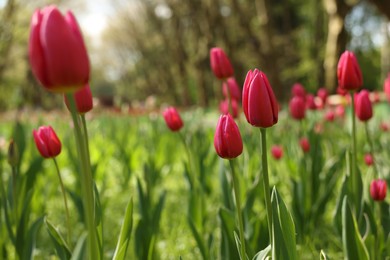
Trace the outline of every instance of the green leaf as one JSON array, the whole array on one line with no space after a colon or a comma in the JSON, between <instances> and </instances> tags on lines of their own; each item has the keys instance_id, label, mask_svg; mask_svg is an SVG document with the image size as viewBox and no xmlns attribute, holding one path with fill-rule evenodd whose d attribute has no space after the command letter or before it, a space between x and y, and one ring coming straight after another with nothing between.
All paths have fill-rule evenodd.
<instances>
[{"instance_id":1,"label":"green leaf","mask_svg":"<svg viewBox=\"0 0 390 260\"><path fill-rule=\"evenodd\" d=\"M369 257L366 246L365 246L361 236L360 235L356 220L348 203L347 196L345 196L343 200L342 211L342 237L344 252L347 259L358 259L360 260L369 259Z\"/></svg>"},{"instance_id":2,"label":"green leaf","mask_svg":"<svg viewBox=\"0 0 390 260\"><path fill-rule=\"evenodd\" d=\"M22 259L33 259L33 251L35 247L37 234L43 222L44 217L40 217L31 225L28 231L26 239L26 243L24 253L24 258Z\"/></svg>"},{"instance_id":3,"label":"green leaf","mask_svg":"<svg viewBox=\"0 0 390 260\"><path fill-rule=\"evenodd\" d=\"M94 193L94 197L95 205L94 209L96 230L97 234L98 244L101 257L103 254L103 219L102 221L103 212L101 204L98 190L95 182L93 183Z\"/></svg>"},{"instance_id":4,"label":"green leaf","mask_svg":"<svg viewBox=\"0 0 390 260\"><path fill-rule=\"evenodd\" d=\"M80 237L72 254L71 260L84 260L85 258L86 244L87 232L84 232Z\"/></svg>"},{"instance_id":5,"label":"green leaf","mask_svg":"<svg viewBox=\"0 0 390 260\"><path fill-rule=\"evenodd\" d=\"M268 256L271 251L271 245L269 245L264 249L262 250L257 253L256 254L253 258L252 260L264 260L268 258L270 256Z\"/></svg>"},{"instance_id":6,"label":"green leaf","mask_svg":"<svg viewBox=\"0 0 390 260\"><path fill-rule=\"evenodd\" d=\"M320 252L320 260L330 260L330 259L322 249Z\"/></svg>"},{"instance_id":7,"label":"green leaf","mask_svg":"<svg viewBox=\"0 0 390 260\"><path fill-rule=\"evenodd\" d=\"M291 215L286 206L284 202L280 197L275 187L274 186L272 193L271 199L272 211L272 232L273 236L272 247L272 259L286 259L293 260L298 259L297 257L295 232L295 228L293 220Z\"/></svg>"},{"instance_id":8,"label":"green leaf","mask_svg":"<svg viewBox=\"0 0 390 260\"><path fill-rule=\"evenodd\" d=\"M193 221L189 216L188 218L188 222L192 233L194 238L197 243L199 249L204 260L205 259L209 259L207 250L205 244L204 240L198 231Z\"/></svg>"},{"instance_id":9,"label":"green leaf","mask_svg":"<svg viewBox=\"0 0 390 260\"><path fill-rule=\"evenodd\" d=\"M116 248L113 258L113 260L124 260L126 256L127 249L131 238L131 234L133 222L133 201L134 200L130 199L127 205L123 223L122 224Z\"/></svg>"},{"instance_id":10,"label":"green leaf","mask_svg":"<svg viewBox=\"0 0 390 260\"><path fill-rule=\"evenodd\" d=\"M54 244L57 256L62 260L67 260L71 258L71 253L68 246L63 238L56 228L45 218L44 221L48 232L50 236L52 241Z\"/></svg>"},{"instance_id":11,"label":"green leaf","mask_svg":"<svg viewBox=\"0 0 390 260\"><path fill-rule=\"evenodd\" d=\"M235 217L234 212L228 209L222 208L219 211L219 217L221 221L221 230L222 234L221 249L221 253L222 259L238 259L239 255L238 256L238 252L235 248L235 241L233 232L235 228Z\"/></svg>"}]
</instances>

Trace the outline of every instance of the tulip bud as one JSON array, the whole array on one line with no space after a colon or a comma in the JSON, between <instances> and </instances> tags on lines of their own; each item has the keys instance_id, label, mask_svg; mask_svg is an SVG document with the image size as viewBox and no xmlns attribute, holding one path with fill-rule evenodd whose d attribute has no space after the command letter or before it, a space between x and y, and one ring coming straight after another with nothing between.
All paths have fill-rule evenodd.
<instances>
[{"instance_id":1,"label":"tulip bud","mask_svg":"<svg viewBox=\"0 0 390 260\"><path fill-rule=\"evenodd\" d=\"M253 71L248 71L244 84L242 98L242 104L245 115L248 122L253 126L265 128L270 127L277 123L278 119L278 105L275 96L268 80L265 74L257 69Z\"/></svg>"},{"instance_id":2,"label":"tulip bud","mask_svg":"<svg viewBox=\"0 0 390 260\"><path fill-rule=\"evenodd\" d=\"M74 91L81 88L88 83L90 71L89 59L79 26L73 14L69 10L64 17L54 5L35 11L31 20L29 46L29 56L33 74L45 88L51 91L64 93Z\"/></svg>"},{"instance_id":3,"label":"tulip bud","mask_svg":"<svg viewBox=\"0 0 390 260\"><path fill-rule=\"evenodd\" d=\"M19 162L19 153L17 145L17 143L13 141L15 140L11 140L8 149L8 162L10 166L15 167Z\"/></svg>"},{"instance_id":4,"label":"tulip bud","mask_svg":"<svg viewBox=\"0 0 390 260\"><path fill-rule=\"evenodd\" d=\"M333 110L329 110L325 113L325 117L324 115L326 121L331 122L333 122L335 118L335 112Z\"/></svg>"},{"instance_id":5,"label":"tulip bud","mask_svg":"<svg viewBox=\"0 0 390 260\"><path fill-rule=\"evenodd\" d=\"M370 185L370 194L373 200L378 201L382 201L385 199L387 190L387 184L385 180L379 179L375 179L377 180L373 180Z\"/></svg>"},{"instance_id":6,"label":"tulip bud","mask_svg":"<svg viewBox=\"0 0 390 260\"><path fill-rule=\"evenodd\" d=\"M242 153L243 149L243 145L241 135L238 127L234 120L230 114L221 115L217 124L214 139L214 146L218 155L222 158L228 159L232 159L238 157Z\"/></svg>"},{"instance_id":7,"label":"tulip bud","mask_svg":"<svg viewBox=\"0 0 390 260\"><path fill-rule=\"evenodd\" d=\"M328 92L326 88L320 88L319 90L318 88L317 95L320 99L321 99L323 104L325 105L328 97Z\"/></svg>"},{"instance_id":8,"label":"tulip bud","mask_svg":"<svg viewBox=\"0 0 390 260\"><path fill-rule=\"evenodd\" d=\"M226 98L234 99L238 101L239 100L241 100L241 91L234 77L230 77L224 82L222 86L223 94L225 97Z\"/></svg>"},{"instance_id":9,"label":"tulip bud","mask_svg":"<svg viewBox=\"0 0 390 260\"><path fill-rule=\"evenodd\" d=\"M37 130L33 130L33 135L35 143L42 157L47 158L52 158L57 156L61 151L61 143L55 132L51 126L41 126Z\"/></svg>"},{"instance_id":10,"label":"tulip bud","mask_svg":"<svg viewBox=\"0 0 390 260\"><path fill-rule=\"evenodd\" d=\"M342 105L338 105L335 109L335 115L340 118L344 118L345 116L345 107Z\"/></svg>"},{"instance_id":11,"label":"tulip bud","mask_svg":"<svg viewBox=\"0 0 390 260\"><path fill-rule=\"evenodd\" d=\"M84 114L92 110L93 106L93 100L92 95L89 84L86 84L83 88L73 93L74 98L77 112L81 114ZM65 103L69 111L70 109L71 111L69 102L65 94L64 97Z\"/></svg>"},{"instance_id":12,"label":"tulip bud","mask_svg":"<svg viewBox=\"0 0 390 260\"><path fill-rule=\"evenodd\" d=\"M356 94L355 95L355 109L356 115L360 120L364 122L370 120L368 119L372 118L373 114L372 104L369 98L369 93L367 90L363 90Z\"/></svg>"},{"instance_id":13,"label":"tulip bud","mask_svg":"<svg viewBox=\"0 0 390 260\"><path fill-rule=\"evenodd\" d=\"M215 47L210 50L210 62L211 68L214 74L217 78L222 79L228 78L233 76L233 69L229 59L228 58L225 53L221 48Z\"/></svg>"},{"instance_id":14,"label":"tulip bud","mask_svg":"<svg viewBox=\"0 0 390 260\"><path fill-rule=\"evenodd\" d=\"M232 111L230 111L229 104L229 100L227 99L222 101L221 100L220 106L219 106L221 114L228 114L232 112L233 114L232 113L233 118L237 118L239 113L238 109L238 102L234 99L232 99L230 100L231 108Z\"/></svg>"},{"instance_id":15,"label":"tulip bud","mask_svg":"<svg viewBox=\"0 0 390 260\"><path fill-rule=\"evenodd\" d=\"M306 108L312 110L316 110L317 108L315 101L315 98L313 94L307 94L305 98L306 102Z\"/></svg>"},{"instance_id":16,"label":"tulip bud","mask_svg":"<svg viewBox=\"0 0 390 260\"><path fill-rule=\"evenodd\" d=\"M345 51L341 56L338 63L337 72L338 82L340 87L346 90L355 90L359 89L362 85L362 74L357 60L353 52L347 51Z\"/></svg>"},{"instance_id":17,"label":"tulip bud","mask_svg":"<svg viewBox=\"0 0 390 260\"><path fill-rule=\"evenodd\" d=\"M183 127L183 122L180 115L176 109L177 108L171 107L169 107L164 110L163 115L165 121L167 125L173 132L178 131Z\"/></svg>"},{"instance_id":18,"label":"tulip bud","mask_svg":"<svg viewBox=\"0 0 390 260\"><path fill-rule=\"evenodd\" d=\"M298 96L302 98L305 98L306 94L306 92L302 84L298 83L295 83L292 87L291 92L293 97Z\"/></svg>"},{"instance_id":19,"label":"tulip bud","mask_svg":"<svg viewBox=\"0 0 390 260\"><path fill-rule=\"evenodd\" d=\"M384 82L384 91L389 102L390 102L390 72Z\"/></svg>"},{"instance_id":20,"label":"tulip bud","mask_svg":"<svg viewBox=\"0 0 390 260\"><path fill-rule=\"evenodd\" d=\"M271 148L271 153L274 159L278 160L282 158L283 154L283 150L282 146L277 145L273 145Z\"/></svg>"},{"instance_id":21,"label":"tulip bud","mask_svg":"<svg viewBox=\"0 0 390 260\"><path fill-rule=\"evenodd\" d=\"M289 106L290 113L293 118L297 120L301 120L305 118L305 116L306 104L304 99L298 96L294 96L290 101Z\"/></svg>"},{"instance_id":22,"label":"tulip bud","mask_svg":"<svg viewBox=\"0 0 390 260\"><path fill-rule=\"evenodd\" d=\"M304 138L301 138L299 142L303 152L306 153L310 151L310 145L309 141L306 137L302 137Z\"/></svg>"},{"instance_id":23,"label":"tulip bud","mask_svg":"<svg viewBox=\"0 0 390 260\"><path fill-rule=\"evenodd\" d=\"M374 160L372 155L368 153L364 155L364 161L367 166L371 166L373 164Z\"/></svg>"}]
</instances>

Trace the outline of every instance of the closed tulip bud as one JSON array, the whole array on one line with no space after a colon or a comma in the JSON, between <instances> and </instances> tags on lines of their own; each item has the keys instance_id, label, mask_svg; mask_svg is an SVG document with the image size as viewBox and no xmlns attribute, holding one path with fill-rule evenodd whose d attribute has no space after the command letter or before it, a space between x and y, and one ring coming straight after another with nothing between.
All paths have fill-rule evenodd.
<instances>
[{"instance_id":1,"label":"closed tulip bud","mask_svg":"<svg viewBox=\"0 0 390 260\"><path fill-rule=\"evenodd\" d=\"M340 87L346 90L356 90L360 88L363 84L362 75L358 62L353 52L345 51L341 56L338 63L337 72L338 82Z\"/></svg>"},{"instance_id":2,"label":"closed tulip bud","mask_svg":"<svg viewBox=\"0 0 390 260\"><path fill-rule=\"evenodd\" d=\"M222 158L228 159L232 159L238 157L242 153L243 149L243 145L241 135L238 127L234 120L230 114L221 115L217 124L214 139L214 146L218 155Z\"/></svg>"},{"instance_id":3,"label":"closed tulip bud","mask_svg":"<svg viewBox=\"0 0 390 260\"><path fill-rule=\"evenodd\" d=\"M226 97L224 98L229 98L237 100L241 100L241 91L234 77L230 77L224 82L222 86L223 94Z\"/></svg>"},{"instance_id":4,"label":"closed tulip bud","mask_svg":"<svg viewBox=\"0 0 390 260\"><path fill-rule=\"evenodd\" d=\"M293 97L298 96L302 98L305 98L306 94L306 92L302 84L298 83L295 83L292 87L291 92Z\"/></svg>"},{"instance_id":5,"label":"closed tulip bud","mask_svg":"<svg viewBox=\"0 0 390 260\"><path fill-rule=\"evenodd\" d=\"M335 116L336 116L340 118L344 118L345 116L345 107L342 105L338 105L335 109Z\"/></svg>"},{"instance_id":6,"label":"closed tulip bud","mask_svg":"<svg viewBox=\"0 0 390 260\"><path fill-rule=\"evenodd\" d=\"M71 92L83 87L89 81L90 68L88 55L81 32L76 20L71 11L68 11L64 17L55 6L49 6L40 10L36 10L31 20L29 46L29 58L33 73L42 85L47 89L54 92Z\"/></svg>"},{"instance_id":7,"label":"closed tulip bud","mask_svg":"<svg viewBox=\"0 0 390 260\"><path fill-rule=\"evenodd\" d=\"M165 121L167 125L173 132L178 131L183 127L183 122L180 115L176 109L177 108L171 107L169 107L164 110L163 115Z\"/></svg>"},{"instance_id":8,"label":"closed tulip bud","mask_svg":"<svg viewBox=\"0 0 390 260\"><path fill-rule=\"evenodd\" d=\"M390 72L384 82L384 91L386 95L388 101L390 102Z\"/></svg>"},{"instance_id":9,"label":"closed tulip bud","mask_svg":"<svg viewBox=\"0 0 390 260\"><path fill-rule=\"evenodd\" d=\"M77 112L81 114L84 114L92 110L93 106L93 99L91 91L89 84L87 84L81 89L73 93L74 98ZM64 97L65 103L68 109L71 110L69 102L65 94Z\"/></svg>"},{"instance_id":10,"label":"closed tulip bud","mask_svg":"<svg viewBox=\"0 0 390 260\"><path fill-rule=\"evenodd\" d=\"M8 162L10 166L15 167L19 162L19 153L17 145L17 143L13 141L15 140L11 140L8 149Z\"/></svg>"},{"instance_id":11,"label":"closed tulip bud","mask_svg":"<svg viewBox=\"0 0 390 260\"><path fill-rule=\"evenodd\" d=\"M229 100L227 99L222 101L221 100L220 106L219 106L221 114L227 114L232 112L233 114L232 113L233 118L237 118L239 113L238 109L238 102L234 99L232 99L230 100L231 108L232 111L230 111L229 104Z\"/></svg>"},{"instance_id":12,"label":"closed tulip bud","mask_svg":"<svg viewBox=\"0 0 390 260\"><path fill-rule=\"evenodd\" d=\"M316 110L317 108L315 101L315 98L313 94L307 94L305 99L306 101L306 108L312 110Z\"/></svg>"},{"instance_id":13,"label":"closed tulip bud","mask_svg":"<svg viewBox=\"0 0 390 260\"><path fill-rule=\"evenodd\" d=\"M374 160L372 155L368 153L364 155L364 161L367 166L371 166L373 164Z\"/></svg>"},{"instance_id":14,"label":"closed tulip bud","mask_svg":"<svg viewBox=\"0 0 390 260\"><path fill-rule=\"evenodd\" d=\"M369 97L369 93L367 90L363 90L356 94L355 95L355 111L356 115L360 120L364 122L370 120L368 119L372 118L373 114L372 104Z\"/></svg>"},{"instance_id":15,"label":"closed tulip bud","mask_svg":"<svg viewBox=\"0 0 390 260\"><path fill-rule=\"evenodd\" d=\"M387 184L385 180L379 179L375 179L377 180L373 180L370 185L370 194L373 200L378 201L382 201L385 199L387 191Z\"/></svg>"},{"instance_id":16,"label":"closed tulip bud","mask_svg":"<svg viewBox=\"0 0 390 260\"><path fill-rule=\"evenodd\" d=\"M294 96L290 101L289 106L290 113L293 118L297 120L301 120L305 118L305 116L306 104L304 99L298 96Z\"/></svg>"},{"instance_id":17,"label":"closed tulip bud","mask_svg":"<svg viewBox=\"0 0 390 260\"><path fill-rule=\"evenodd\" d=\"M257 69L253 71L248 71L244 84L242 98L242 104L245 115L248 122L253 126L265 128L270 127L277 123L278 119L278 110L279 108L275 96L268 80L265 74Z\"/></svg>"},{"instance_id":18,"label":"closed tulip bud","mask_svg":"<svg viewBox=\"0 0 390 260\"><path fill-rule=\"evenodd\" d=\"M281 146L277 145L273 145L271 148L271 153L274 159L278 160L282 158L283 154L283 148Z\"/></svg>"},{"instance_id":19,"label":"closed tulip bud","mask_svg":"<svg viewBox=\"0 0 390 260\"><path fill-rule=\"evenodd\" d=\"M304 153L306 153L310 151L310 145L309 140L305 137L304 137L300 139L299 142L301 148Z\"/></svg>"},{"instance_id":20,"label":"closed tulip bud","mask_svg":"<svg viewBox=\"0 0 390 260\"><path fill-rule=\"evenodd\" d=\"M222 79L228 78L233 76L234 71L230 61L223 50L221 48L215 47L210 50L210 62L211 68L214 74L217 78Z\"/></svg>"},{"instance_id":21,"label":"closed tulip bud","mask_svg":"<svg viewBox=\"0 0 390 260\"><path fill-rule=\"evenodd\" d=\"M318 88L317 95L322 101L325 105L328 97L328 92L326 88L320 88L319 90Z\"/></svg>"},{"instance_id":22,"label":"closed tulip bud","mask_svg":"<svg viewBox=\"0 0 390 260\"><path fill-rule=\"evenodd\" d=\"M51 126L41 126L37 130L33 130L33 135L36 146L42 157L47 158L52 158L57 156L61 151L61 143L55 132Z\"/></svg>"}]
</instances>

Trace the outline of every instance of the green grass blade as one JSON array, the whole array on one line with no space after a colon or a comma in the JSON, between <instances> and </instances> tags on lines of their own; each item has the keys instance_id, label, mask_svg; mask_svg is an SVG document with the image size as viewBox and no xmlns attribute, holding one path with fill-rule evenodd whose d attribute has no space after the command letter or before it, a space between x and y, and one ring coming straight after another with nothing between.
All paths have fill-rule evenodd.
<instances>
[{"instance_id":1,"label":"green grass blade","mask_svg":"<svg viewBox=\"0 0 390 260\"><path fill-rule=\"evenodd\" d=\"M126 256L127 249L130 241L132 228L133 224L133 201L134 200L130 199L127 205L123 223L122 224L118 241L115 252L113 258L113 260L124 260Z\"/></svg>"}]
</instances>

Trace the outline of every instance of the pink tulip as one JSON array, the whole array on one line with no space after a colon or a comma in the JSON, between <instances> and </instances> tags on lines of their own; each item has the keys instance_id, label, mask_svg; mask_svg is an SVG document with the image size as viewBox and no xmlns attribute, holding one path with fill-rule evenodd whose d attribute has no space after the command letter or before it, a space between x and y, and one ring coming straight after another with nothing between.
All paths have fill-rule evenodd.
<instances>
[{"instance_id":1,"label":"pink tulip","mask_svg":"<svg viewBox=\"0 0 390 260\"><path fill-rule=\"evenodd\" d=\"M215 47L210 50L210 62L211 68L214 74L217 78L222 79L228 78L233 76L234 71L230 61L223 50L221 48Z\"/></svg>"},{"instance_id":2,"label":"pink tulip","mask_svg":"<svg viewBox=\"0 0 390 260\"><path fill-rule=\"evenodd\" d=\"M385 199L387 191L387 184L385 180L379 179L375 179L377 180L373 180L370 185L370 194L373 200L378 201L382 201Z\"/></svg>"},{"instance_id":3,"label":"pink tulip","mask_svg":"<svg viewBox=\"0 0 390 260\"><path fill-rule=\"evenodd\" d=\"M232 159L238 157L242 153L243 149L243 145L241 135L238 127L234 120L230 114L221 115L218 122L215 133L214 140L214 146L218 155L222 158L228 159Z\"/></svg>"},{"instance_id":4,"label":"pink tulip","mask_svg":"<svg viewBox=\"0 0 390 260\"><path fill-rule=\"evenodd\" d=\"M363 90L356 94L355 95L355 111L356 115L360 120L364 122L370 120L368 119L372 118L373 114L372 104L369 97L369 93L367 90Z\"/></svg>"},{"instance_id":5,"label":"pink tulip","mask_svg":"<svg viewBox=\"0 0 390 260\"><path fill-rule=\"evenodd\" d=\"M241 100L241 91L234 77L230 77L224 82L222 86L223 94L225 97L226 98L235 99L236 101Z\"/></svg>"},{"instance_id":6,"label":"pink tulip","mask_svg":"<svg viewBox=\"0 0 390 260\"><path fill-rule=\"evenodd\" d=\"M310 150L310 145L309 140L305 137L304 137L299 140L300 146L301 148L304 153L308 153Z\"/></svg>"},{"instance_id":7,"label":"pink tulip","mask_svg":"<svg viewBox=\"0 0 390 260\"><path fill-rule=\"evenodd\" d=\"M292 117L297 120L301 120L305 118L305 114L306 106L305 100L302 97L298 96L294 96L290 101L289 106L289 110Z\"/></svg>"},{"instance_id":8,"label":"pink tulip","mask_svg":"<svg viewBox=\"0 0 390 260\"><path fill-rule=\"evenodd\" d=\"M88 84L83 87L83 88L79 90L74 93L73 94L75 101L77 113L84 114L92 110L93 106L93 100L92 95L89 84ZM65 104L70 111L70 107L69 102L65 94L64 96Z\"/></svg>"},{"instance_id":9,"label":"pink tulip","mask_svg":"<svg viewBox=\"0 0 390 260\"><path fill-rule=\"evenodd\" d=\"M36 146L42 157L47 158L52 158L57 156L61 151L61 143L55 132L51 126L41 126L37 130L33 130L33 135Z\"/></svg>"},{"instance_id":10,"label":"pink tulip","mask_svg":"<svg viewBox=\"0 0 390 260\"><path fill-rule=\"evenodd\" d=\"M283 154L283 150L282 146L277 145L273 145L271 148L271 153L274 159L278 160L282 158Z\"/></svg>"},{"instance_id":11,"label":"pink tulip","mask_svg":"<svg viewBox=\"0 0 390 260\"><path fill-rule=\"evenodd\" d=\"M163 115L165 121L168 127L171 131L175 132L180 130L183 126L183 122L180 115L176 109L177 108L171 107L169 107L164 110Z\"/></svg>"},{"instance_id":12,"label":"pink tulip","mask_svg":"<svg viewBox=\"0 0 390 260\"><path fill-rule=\"evenodd\" d=\"M345 51L340 57L337 69L337 74L339 85L342 88L346 90L355 90L359 89L362 85L363 84L362 75L358 62L353 52L347 51Z\"/></svg>"},{"instance_id":13,"label":"pink tulip","mask_svg":"<svg viewBox=\"0 0 390 260\"><path fill-rule=\"evenodd\" d=\"M306 92L302 84L298 83L295 83L292 87L291 92L293 97L298 96L302 98L305 98L306 94Z\"/></svg>"},{"instance_id":14,"label":"pink tulip","mask_svg":"<svg viewBox=\"0 0 390 260\"><path fill-rule=\"evenodd\" d=\"M367 166L371 166L373 164L374 160L372 155L368 153L364 155L364 161Z\"/></svg>"}]
</instances>

